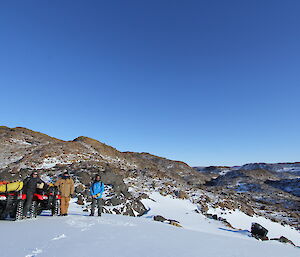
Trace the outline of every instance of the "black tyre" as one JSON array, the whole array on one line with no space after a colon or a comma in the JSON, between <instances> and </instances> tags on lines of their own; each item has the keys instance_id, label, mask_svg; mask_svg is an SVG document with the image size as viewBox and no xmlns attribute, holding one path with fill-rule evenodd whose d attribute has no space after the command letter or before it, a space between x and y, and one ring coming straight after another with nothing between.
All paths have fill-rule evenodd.
<instances>
[{"instance_id":1,"label":"black tyre","mask_svg":"<svg viewBox=\"0 0 300 257\"><path fill-rule=\"evenodd\" d=\"M5 209L1 207L0 208L0 220L6 219L5 218Z\"/></svg>"},{"instance_id":2,"label":"black tyre","mask_svg":"<svg viewBox=\"0 0 300 257\"><path fill-rule=\"evenodd\" d=\"M39 215L42 213L43 209L42 210L42 206L39 202L39 205L38 203L36 208L37 208L36 212L38 216Z\"/></svg>"},{"instance_id":3,"label":"black tyre","mask_svg":"<svg viewBox=\"0 0 300 257\"><path fill-rule=\"evenodd\" d=\"M17 220L21 220L23 217L23 211L24 205L24 201L21 200L17 202L15 217L16 222Z\"/></svg>"},{"instance_id":4,"label":"black tyre","mask_svg":"<svg viewBox=\"0 0 300 257\"><path fill-rule=\"evenodd\" d=\"M52 210L52 216L56 216L60 215L60 200L58 199L56 199L53 205Z\"/></svg>"},{"instance_id":5,"label":"black tyre","mask_svg":"<svg viewBox=\"0 0 300 257\"><path fill-rule=\"evenodd\" d=\"M37 202L35 201L33 201L31 205L30 212L30 216L29 214L30 218L36 218L37 216Z\"/></svg>"}]
</instances>

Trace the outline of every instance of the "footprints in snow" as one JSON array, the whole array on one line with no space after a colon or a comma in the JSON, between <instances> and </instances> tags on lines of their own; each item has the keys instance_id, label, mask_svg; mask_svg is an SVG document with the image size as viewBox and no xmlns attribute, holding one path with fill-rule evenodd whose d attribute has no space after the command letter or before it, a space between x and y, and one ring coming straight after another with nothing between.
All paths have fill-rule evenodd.
<instances>
[{"instance_id":1,"label":"footprints in snow","mask_svg":"<svg viewBox=\"0 0 300 257\"><path fill-rule=\"evenodd\" d=\"M67 237L65 236L67 235L63 234L58 236L53 238L52 241L55 240L59 240Z\"/></svg>"},{"instance_id":2,"label":"footprints in snow","mask_svg":"<svg viewBox=\"0 0 300 257\"><path fill-rule=\"evenodd\" d=\"M105 225L126 227L130 227L137 226L136 224L129 222L124 222L115 220L104 216L105 217L99 217L77 216L70 216L72 217L68 217L65 221L66 224L74 228L79 230L81 232L87 231L97 225ZM44 247L38 248L33 249L30 254L29 254L24 257L36 257L41 254L52 244L60 240L67 238L67 234L61 233L63 234L57 235L48 241Z\"/></svg>"},{"instance_id":3,"label":"footprints in snow","mask_svg":"<svg viewBox=\"0 0 300 257\"><path fill-rule=\"evenodd\" d=\"M26 255L25 257L36 257L38 253L39 254L43 252L42 249L35 248L31 253L31 254Z\"/></svg>"},{"instance_id":4,"label":"footprints in snow","mask_svg":"<svg viewBox=\"0 0 300 257\"><path fill-rule=\"evenodd\" d=\"M135 226L137 225L129 222L126 222L118 221L104 217L92 217L82 216L80 217L72 217L72 219L67 220L66 223L71 226L75 228L79 228L82 232L90 230L92 227L98 224L104 225L117 226Z\"/></svg>"},{"instance_id":5,"label":"footprints in snow","mask_svg":"<svg viewBox=\"0 0 300 257\"><path fill-rule=\"evenodd\" d=\"M43 250L41 249L35 248L31 253L25 256L26 257L37 257L37 255L43 253ZM60 235L55 237L50 240L52 241L60 240L62 239L68 237L64 234L62 234ZM49 245L48 244L44 247L45 248L47 248L45 247Z\"/></svg>"}]
</instances>

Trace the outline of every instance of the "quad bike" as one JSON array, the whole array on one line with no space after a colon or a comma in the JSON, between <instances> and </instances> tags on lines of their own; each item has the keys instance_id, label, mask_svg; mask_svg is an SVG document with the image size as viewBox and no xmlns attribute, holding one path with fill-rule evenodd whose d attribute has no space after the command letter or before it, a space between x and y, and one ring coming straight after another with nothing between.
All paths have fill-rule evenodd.
<instances>
[{"instance_id":1,"label":"quad bike","mask_svg":"<svg viewBox=\"0 0 300 257\"><path fill-rule=\"evenodd\" d=\"M30 216L31 218L35 218L36 216L41 214L43 210L51 210L51 215L54 216L58 216L60 213L60 204L61 196L59 195L58 188L50 185L49 187L41 189L37 189L37 192L34 194L32 204L30 211Z\"/></svg>"},{"instance_id":2,"label":"quad bike","mask_svg":"<svg viewBox=\"0 0 300 257\"><path fill-rule=\"evenodd\" d=\"M18 220L22 219L23 215L23 211L24 203L26 196L22 191L23 186L23 182L18 181L10 183L8 182L0 182L0 219L5 219L9 218L14 220Z\"/></svg>"}]
</instances>

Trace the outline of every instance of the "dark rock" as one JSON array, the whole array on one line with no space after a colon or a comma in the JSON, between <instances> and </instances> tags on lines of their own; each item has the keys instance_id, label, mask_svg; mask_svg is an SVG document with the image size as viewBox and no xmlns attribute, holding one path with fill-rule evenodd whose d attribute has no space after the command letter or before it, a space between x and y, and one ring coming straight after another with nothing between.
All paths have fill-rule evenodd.
<instances>
[{"instance_id":1,"label":"dark rock","mask_svg":"<svg viewBox=\"0 0 300 257\"><path fill-rule=\"evenodd\" d=\"M162 222L167 221L167 219L160 215L157 215L152 218L156 221Z\"/></svg>"},{"instance_id":2,"label":"dark rock","mask_svg":"<svg viewBox=\"0 0 300 257\"><path fill-rule=\"evenodd\" d=\"M212 219L213 214L212 216L212 214L205 213L205 216L210 219Z\"/></svg>"},{"instance_id":3,"label":"dark rock","mask_svg":"<svg viewBox=\"0 0 300 257\"><path fill-rule=\"evenodd\" d=\"M276 240L282 243L288 243L294 246L296 245L292 242L292 241L287 238L283 236L279 237L281 238L273 238L269 240Z\"/></svg>"},{"instance_id":4,"label":"dark rock","mask_svg":"<svg viewBox=\"0 0 300 257\"><path fill-rule=\"evenodd\" d=\"M177 190L174 192L177 197L181 199L187 199L188 197L188 196L184 191L180 190Z\"/></svg>"},{"instance_id":5,"label":"dark rock","mask_svg":"<svg viewBox=\"0 0 300 257\"><path fill-rule=\"evenodd\" d=\"M92 180L92 179L91 175L87 172L82 172L81 171L73 173L77 176L78 176L80 182L84 185L89 186Z\"/></svg>"},{"instance_id":6,"label":"dark rock","mask_svg":"<svg viewBox=\"0 0 300 257\"><path fill-rule=\"evenodd\" d=\"M75 191L77 193L82 193L85 189L85 188L82 184L78 184L80 185L76 186Z\"/></svg>"},{"instance_id":7,"label":"dark rock","mask_svg":"<svg viewBox=\"0 0 300 257\"><path fill-rule=\"evenodd\" d=\"M179 221L171 219L168 219L169 223L173 222L176 223L181 223Z\"/></svg>"},{"instance_id":8,"label":"dark rock","mask_svg":"<svg viewBox=\"0 0 300 257\"><path fill-rule=\"evenodd\" d=\"M218 220L218 217L215 213L213 216L212 214L212 219L217 220Z\"/></svg>"},{"instance_id":9,"label":"dark rock","mask_svg":"<svg viewBox=\"0 0 300 257\"><path fill-rule=\"evenodd\" d=\"M177 227L182 227L182 225L178 224L180 223L172 220L171 221L170 219L169 224Z\"/></svg>"},{"instance_id":10,"label":"dark rock","mask_svg":"<svg viewBox=\"0 0 300 257\"><path fill-rule=\"evenodd\" d=\"M139 195L139 200L144 199L149 199L149 196L145 193L141 193L143 194Z\"/></svg>"},{"instance_id":11,"label":"dark rock","mask_svg":"<svg viewBox=\"0 0 300 257\"><path fill-rule=\"evenodd\" d=\"M111 204L114 206L118 205L124 202L125 201L116 197L114 197L110 199Z\"/></svg>"},{"instance_id":12,"label":"dark rock","mask_svg":"<svg viewBox=\"0 0 300 257\"><path fill-rule=\"evenodd\" d=\"M182 227L179 222L179 221L171 219L167 219L160 215L156 215L158 216L154 216L153 218L155 221L162 222L166 222L171 225L178 227Z\"/></svg>"},{"instance_id":13,"label":"dark rock","mask_svg":"<svg viewBox=\"0 0 300 257\"><path fill-rule=\"evenodd\" d=\"M84 205L84 199L82 195L78 195L78 199L76 203L79 205Z\"/></svg>"},{"instance_id":14,"label":"dark rock","mask_svg":"<svg viewBox=\"0 0 300 257\"><path fill-rule=\"evenodd\" d=\"M268 230L259 224L257 223L252 223L251 230L251 232L252 236L256 238L257 239L264 240L268 240L267 234L268 232Z\"/></svg>"},{"instance_id":15,"label":"dark rock","mask_svg":"<svg viewBox=\"0 0 300 257\"><path fill-rule=\"evenodd\" d=\"M130 216L135 216L134 211L130 208L126 208L126 211L121 214L125 215Z\"/></svg>"},{"instance_id":16,"label":"dark rock","mask_svg":"<svg viewBox=\"0 0 300 257\"><path fill-rule=\"evenodd\" d=\"M121 213L118 209L114 208L113 210L115 214L121 214Z\"/></svg>"}]
</instances>

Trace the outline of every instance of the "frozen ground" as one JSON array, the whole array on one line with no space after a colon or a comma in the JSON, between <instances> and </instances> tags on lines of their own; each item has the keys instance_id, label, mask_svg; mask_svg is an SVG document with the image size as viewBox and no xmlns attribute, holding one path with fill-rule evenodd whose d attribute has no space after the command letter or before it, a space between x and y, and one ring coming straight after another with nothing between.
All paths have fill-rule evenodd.
<instances>
[{"instance_id":1,"label":"frozen ground","mask_svg":"<svg viewBox=\"0 0 300 257\"><path fill-rule=\"evenodd\" d=\"M144 204L152 209L142 218L105 214L101 217L89 217L87 213L82 212L81 208L72 203L69 217L50 217L45 213L34 220L26 220L18 222L1 221L0 256L5 257L69 257L79 257L102 256L109 257L155 257L159 256L170 257L178 256L183 257L203 256L208 257L263 257L267 256L278 257L286 256L291 257L300 257L300 249L292 246L273 241L263 242L251 238L246 230L238 231L231 230L223 226L220 222L208 220L203 216L195 212L195 206L187 201L172 199L168 197L163 197L158 194L151 195L152 200L144 200ZM152 217L157 214L180 221L184 228L179 228L166 224L153 221Z\"/></svg>"},{"instance_id":2,"label":"frozen ground","mask_svg":"<svg viewBox=\"0 0 300 257\"><path fill-rule=\"evenodd\" d=\"M289 239L293 241L296 245L300 246L300 232L294 228L290 226L286 225L284 226L279 223L271 221L270 219L265 218L261 216L255 216L251 217L242 212L238 210L230 211L224 211L218 208L219 209L210 209L207 213L216 214L224 218L230 223L233 227L241 229L246 229L250 230L251 225L252 221L258 223L268 229L268 238L279 238L280 236L284 236Z\"/></svg>"}]
</instances>

